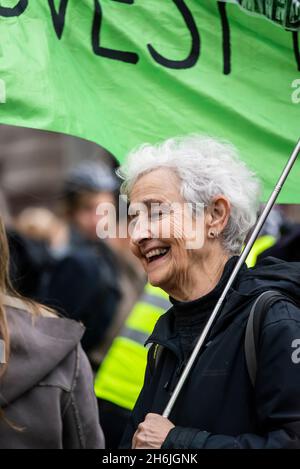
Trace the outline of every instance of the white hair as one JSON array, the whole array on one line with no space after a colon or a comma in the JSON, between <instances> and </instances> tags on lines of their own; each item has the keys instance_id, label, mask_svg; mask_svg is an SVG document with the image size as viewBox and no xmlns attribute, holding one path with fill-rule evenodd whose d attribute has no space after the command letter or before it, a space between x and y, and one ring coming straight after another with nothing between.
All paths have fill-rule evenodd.
<instances>
[{"instance_id":1,"label":"white hair","mask_svg":"<svg viewBox=\"0 0 300 469\"><path fill-rule=\"evenodd\" d=\"M172 138L155 145L145 144L132 151L128 156L125 162L118 170L118 174L124 181L121 187L121 193L129 197L133 186L139 177L161 167L173 170L178 176L181 182L180 193L187 202L194 204L201 202L206 205L210 204L216 195L225 195L231 203L231 213L226 227L222 233L221 237L224 249L232 254L239 254L246 237L251 228L255 224L258 214L261 189L259 181L254 174L239 157L237 149L230 144L207 136L191 135L186 137Z\"/></svg>"}]
</instances>

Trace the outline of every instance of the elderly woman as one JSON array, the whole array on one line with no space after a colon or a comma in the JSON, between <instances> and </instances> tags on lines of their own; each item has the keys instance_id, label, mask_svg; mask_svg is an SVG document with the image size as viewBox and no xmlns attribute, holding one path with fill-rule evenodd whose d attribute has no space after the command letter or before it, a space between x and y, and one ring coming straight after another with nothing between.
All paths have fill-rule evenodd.
<instances>
[{"instance_id":1,"label":"elderly woman","mask_svg":"<svg viewBox=\"0 0 300 469\"><path fill-rule=\"evenodd\" d=\"M244 350L245 330L251 306L262 292L275 289L299 301L300 273L299 263L290 264L269 257L254 269L242 268L174 406L169 419L161 416L197 341L233 269L246 237L257 218L260 188L255 176L238 157L236 150L232 146L207 137L192 136L185 138L168 140L158 146L145 145L131 154L120 172L124 179L122 192L129 196L131 222L130 226L132 249L143 265L151 284L163 288L170 296L173 307L158 320L153 333L146 343L151 344L144 385L123 438L121 447L128 448L300 448L300 352L300 311L291 301L282 299L269 308L263 326L258 354L258 369L254 388L249 377ZM193 223L183 223L188 213ZM194 210L185 211L186 203ZM203 210L195 210L198 203Z\"/></svg>"}]
</instances>

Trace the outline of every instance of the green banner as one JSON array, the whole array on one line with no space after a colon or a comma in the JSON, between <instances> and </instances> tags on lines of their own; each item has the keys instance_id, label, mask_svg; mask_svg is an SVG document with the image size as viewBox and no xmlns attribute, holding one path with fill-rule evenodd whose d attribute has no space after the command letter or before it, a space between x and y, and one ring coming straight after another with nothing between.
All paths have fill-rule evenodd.
<instances>
[{"instance_id":1,"label":"green banner","mask_svg":"<svg viewBox=\"0 0 300 469\"><path fill-rule=\"evenodd\" d=\"M244 8L247 12L263 15L270 20L287 29L296 31L300 29L300 0L234 0Z\"/></svg>"},{"instance_id":2,"label":"green banner","mask_svg":"<svg viewBox=\"0 0 300 469\"><path fill-rule=\"evenodd\" d=\"M239 149L243 157L265 182L265 198L269 193L300 134L300 64L299 39L296 31L289 32L264 18L245 14L238 4L208 0L0 0L0 123L10 124L61 132L81 137L98 143L113 153L121 161L131 148L144 142L156 142L167 137L195 132L208 134L232 141ZM280 201L290 203L300 202L299 178L299 163L297 163L282 193Z\"/></svg>"}]
</instances>

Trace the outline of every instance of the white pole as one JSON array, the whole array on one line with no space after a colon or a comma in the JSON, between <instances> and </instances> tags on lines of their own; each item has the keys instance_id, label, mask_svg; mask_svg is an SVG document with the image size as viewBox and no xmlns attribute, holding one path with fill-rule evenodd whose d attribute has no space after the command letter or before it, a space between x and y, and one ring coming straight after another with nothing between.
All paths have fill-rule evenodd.
<instances>
[{"instance_id":1,"label":"white pole","mask_svg":"<svg viewBox=\"0 0 300 469\"><path fill-rule=\"evenodd\" d=\"M295 162L300 151L300 140L299 140L282 173L265 207L258 220L254 230L237 262L231 275L208 321L204 328L181 376L167 405L162 416L168 418L180 392L194 364L200 350L221 307L226 295L234 281L241 267L244 263L256 239L278 196Z\"/></svg>"}]
</instances>

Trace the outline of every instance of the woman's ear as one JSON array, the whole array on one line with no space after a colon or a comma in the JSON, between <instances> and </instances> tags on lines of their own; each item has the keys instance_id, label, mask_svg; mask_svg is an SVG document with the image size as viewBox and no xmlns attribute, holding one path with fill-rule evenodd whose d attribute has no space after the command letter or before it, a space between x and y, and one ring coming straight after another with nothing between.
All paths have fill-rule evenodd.
<instances>
[{"instance_id":1,"label":"woman's ear","mask_svg":"<svg viewBox=\"0 0 300 469\"><path fill-rule=\"evenodd\" d=\"M231 206L230 202L226 196L222 195L218 195L214 197L214 198L210 206L209 214L207 218L208 237L213 238L218 237L224 230L228 222L229 216L230 216Z\"/></svg>"}]
</instances>

